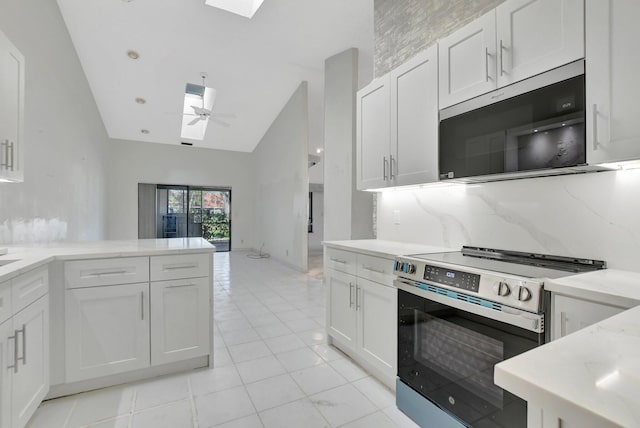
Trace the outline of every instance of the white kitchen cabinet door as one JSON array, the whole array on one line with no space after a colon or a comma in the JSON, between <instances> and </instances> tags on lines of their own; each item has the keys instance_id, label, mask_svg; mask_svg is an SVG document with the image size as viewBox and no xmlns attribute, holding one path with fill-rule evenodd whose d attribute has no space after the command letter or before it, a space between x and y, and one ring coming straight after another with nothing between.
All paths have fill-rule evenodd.
<instances>
[{"instance_id":1,"label":"white kitchen cabinet door","mask_svg":"<svg viewBox=\"0 0 640 428\"><path fill-rule=\"evenodd\" d=\"M360 190L387 187L389 178L389 163L390 107L389 76L387 75L373 81L357 93L357 188Z\"/></svg>"},{"instance_id":2,"label":"white kitchen cabinet door","mask_svg":"<svg viewBox=\"0 0 640 428\"><path fill-rule=\"evenodd\" d=\"M439 105L442 109L496 89L496 18L495 9L477 19L438 42L439 60Z\"/></svg>"},{"instance_id":3,"label":"white kitchen cabinet door","mask_svg":"<svg viewBox=\"0 0 640 428\"><path fill-rule=\"evenodd\" d=\"M552 296L552 341L577 331L620 313L626 309L566 296L553 293Z\"/></svg>"},{"instance_id":4,"label":"white kitchen cabinet door","mask_svg":"<svg viewBox=\"0 0 640 428\"><path fill-rule=\"evenodd\" d=\"M497 21L497 69L498 88L525 79L584 57L584 0L508 0L496 7Z\"/></svg>"},{"instance_id":5,"label":"white kitchen cabinet door","mask_svg":"<svg viewBox=\"0 0 640 428\"><path fill-rule=\"evenodd\" d=\"M390 73L391 109L391 129L389 171L389 179L393 185L404 185L428 183L438 181L438 128L439 124L438 107L438 46L434 45L395 69Z\"/></svg>"},{"instance_id":6,"label":"white kitchen cabinet door","mask_svg":"<svg viewBox=\"0 0 640 428\"><path fill-rule=\"evenodd\" d=\"M357 307L358 314L357 319L358 353L389 379L393 379L397 372L397 288L382 285L362 278L358 278L357 289Z\"/></svg>"},{"instance_id":7,"label":"white kitchen cabinet door","mask_svg":"<svg viewBox=\"0 0 640 428\"><path fill-rule=\"evenodd\" d=\"M12 417L11 406L12 401L11 399L12 381L13 369L9 367L14 363L14 350L15 342L13 336L12 319L0 324L0 428L11 428L11 415Z\"/></svg>"},{"instance_id":8,"label":"white kitchen cabinet door","mask_svg":"<svg viewBox=\"0 0 640 428\"><path fill-rule=\"evenodd\" d=\"M144 283L66 290L66 342L65 346L66 358L66 379L67 383L150 367L150 342L149 283Z\"/></svg>"},{"instance_id":9,"label":"white kitchen cabinet door","mask_svg":"<svg viewBox=\"0 0 640 428\"><path fill-rule=\"evenodd\" d=\"M151 364L156 365L168 363L209 354L210 334L209 328L210 306L210 285L209 278L190 279L156 282L151 282Z\"/></svg>"},{"instance_id":10,"label":"white kitchen cabinet door","mask_svg":"<svg viewBox=\"0 0 640 428\"><path fill-rule=\"evenodd\" d=\"M325 269L325 279L328 291L327 314L328 332L335 340L339 341L341 345L349 350L355 350L356 346L356 310L355 299L356 277L348 274L330 269Z\"/></svg>"},{"instance_id":11,"label":"white kitchen cabinet door","mask_svg":"<svg viewBox=\"0 0 640 428\"><path fill-rule=\"evenodd\" d=\"M49 391L49 302L48 295L45 295L13 316L13 327L16 338L17 353L18 357L16 362L18 366L17 371L13 373L12 390L12 427L24 427Z\"/></svg>"},{"instance_id":12,"label":"white kitchen cabinet door","mask_svg":"<svg viewBox=\"0 0 640 428\"><path fill-rule=\"evenodd\" d=\"M637 41L640 36L640 27L637 22L640 15L640 2L636 0L586 0L586 88L587 110L587 163L592 164L640 159L640 128L637 121L640 116L640 86L637 79L640 74L640 50L637 46Z\"/></svg>"},{"instance_id":13,"label":"white kitchen cabinet door","mask_svg":"<svg viewBox=\"0 0 640 428\"><path fill-rule=\"evenodd\" d=\"M0 31L0 181L23 181L23 161L24 145L23 136L25 75L24 68L25 58L1 30Z\"/></svg>"}]
</instances>

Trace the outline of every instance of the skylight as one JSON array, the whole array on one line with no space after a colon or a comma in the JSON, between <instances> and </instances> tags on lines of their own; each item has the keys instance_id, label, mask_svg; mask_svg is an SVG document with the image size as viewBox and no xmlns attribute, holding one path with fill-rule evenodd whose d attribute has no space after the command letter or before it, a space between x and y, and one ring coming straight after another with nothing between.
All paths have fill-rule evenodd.
<instances>
[{"instance_id":1,"label":"skylight","mask_svg":"<svg viewBox=\"0 0 640 428\"><path fill-rule=\"evenodd\" d=\"M214 105L216 93L215 89L199 85L191 84L187 84L185 92L183 108L183 115L181 131L181 137L186 139L197 140L203 140L205 135L208 123L208 115L198 115L194 107L199 109L204 108L210 113Z\"/></svg>"},{"instance_id":2,"label":"skylight","mask_svg":"<svg viewBox=\"0 0 640 428\"><path fill-rule=\"evenodd\" d=\"M210 6L225 10L229 12L249 18L252 18L253 16L260 7L264 0L205 0L205 3Z\"/></svg>"}]
</instances>

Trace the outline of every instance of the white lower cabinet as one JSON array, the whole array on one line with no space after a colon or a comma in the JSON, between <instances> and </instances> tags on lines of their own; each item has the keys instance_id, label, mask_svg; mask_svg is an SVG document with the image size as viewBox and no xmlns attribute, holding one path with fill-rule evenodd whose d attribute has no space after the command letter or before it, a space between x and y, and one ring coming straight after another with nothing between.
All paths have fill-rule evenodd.
<instances>
[{"instance_id":1,"label":"white lower cabinet","mask_svg":"<svg viewBox=\"0 0 640 428\"><path fill-rule=\"evenodd\" d=\"M340 341L341 345L351 350L355 350L356 344L356 334L357 324L354 301L355 301L354 295L356 276L326 268L325 273L328 295L328 309L327 318L329 334L330 335Z\"/></svg>"},{"instance_id":2,"label":"white lower cabinet","mask_svg":"<svg viewBox=\"0 0 640 428\"><path fill-rule=\"evenodd\" d=\"M66 290L66 381L72 382L105 376L123 372L150 367L150 345L149 283L144 283L73 289Z\"/></svg>"},{"instance_id":3,"label":"white lower cabinet","mask_svg":"<svg viewBox=\"0 0 640 428\"><path fill-rule=\"evenodd\" d=\"M620 313L629 308L623 308L567 296L555 293L552 293L552 341L577 331Z\"/></svg>"},{"instance_id":4,"label":"white lower cabinet","mask_svg":"<svg viewBox=\"0 0 640 428\"><path fill-rule=\"evenodd\" d=\"M391 272L393 260L356 253L358 276L345 273L329 268L325 268L325 278L327 289L327 330L333 344L348 354L389 387L395 390L395 379L397 372L397 290L393 285L391 279L384 280L385 284L362 277L377 274L376 278L387 278L386 271ZM333 249L329 248L325 251L330 255Z\"/></svg>"},{"instance_id":5,"label":"white lower cabinet","mask_svg":"<svg viewBox=\"0 0 640 428\"><path fill-rule=\"evenodd\" d=\"M179 280L151 282L151 364L155 365L173 362L209 354L209 283L208 278L196 278Z\"/></svg>"},{"instance_id":6,"label":"white lower cabinet","mask_svg":"<svg viewBox=\"0 0 640 428\"><path fill-rule=\"evenodd\" d=\"M357 331L358 335L358 349L361 356L380 371L394 377L396 373L397 349L397 330L396 326L397 300L397 289L370 281L359 277L357 283L358 325Z\"/></svg>"},{"instance_id":7,"label":"white lower cabinet","mask_svg":"<svg viewBox=\"0 0 640 428\"><path fill-rule=\"evenodd\" d=\"M49 391L49 306L48 295L45 295L13 316L13 326L17 351L13 353L18 358L11 363L17 365L12 375L12 427L24 427Z\"/></svg>"},{"instance_id":8,"label":"white lower cabinet","mask_svg":"<svg viewBox=\"0 0 640 428\"><path fill-rule=\"evenodd\" d=\"M9 368L12 363L14 358L13 353L13 339L10 339L13 332L12 328L13 324L11 318L0 325L0 428L7 428L11 427L11 405L12 379L13 369Z\"/></svg>"}]
</instances>

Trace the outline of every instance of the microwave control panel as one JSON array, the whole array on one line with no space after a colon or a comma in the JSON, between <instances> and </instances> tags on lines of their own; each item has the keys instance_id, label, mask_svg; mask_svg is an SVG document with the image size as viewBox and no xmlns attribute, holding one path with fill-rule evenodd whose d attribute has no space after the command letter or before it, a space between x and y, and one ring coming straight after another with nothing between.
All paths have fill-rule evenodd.
<instances>
[{"instance_id":1,"label":"microwave control panel","mask_svg":"<svg viewBox=\"0 0 640 428\"><path fill-rule=\"evenodd\" d=\"M478 292L480 280L480 275L445 268L437 266L425 265L424 280L430 281L458 288L465 291Z\"/></svg>"}]
</instances>

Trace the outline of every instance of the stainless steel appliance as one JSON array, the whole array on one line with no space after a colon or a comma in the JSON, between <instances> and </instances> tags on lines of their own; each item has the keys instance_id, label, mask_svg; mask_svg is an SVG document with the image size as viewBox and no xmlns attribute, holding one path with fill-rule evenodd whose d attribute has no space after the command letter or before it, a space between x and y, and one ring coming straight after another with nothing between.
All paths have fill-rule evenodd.
<instances>
[{"instance_id":1,"label":"stainless steel appliance","mask_svg":"<svg viewBox=\"0 0 640 428\"><path fill-rule=\"evenodd\" d=\"M586 120L584 61L578 61L508 86L440 111L439 144L439 165L440 179L467 182L476 182L511 179L532 176L563 174L605 169L598 166L588 166L586 160Z\"/></svg>"},{"instance_id":2,"label":"stainless steel appliance","mask_svg":"<svg viewBox=\"0 0 640 428\"><path fill-rule=\"evenodd\" d=\"M398 294L398 355L397 406L421 426L442 428L485 427L525 428L527 419L526 402L495 385L493 381L493 372L495 364L541 345L547 341L548 293L544 291L544 278L558 278L576 273L606 268L605 263L600 261L463 246L462 251L397 257L394 264Z\"/></svg>"}]
</instances>

